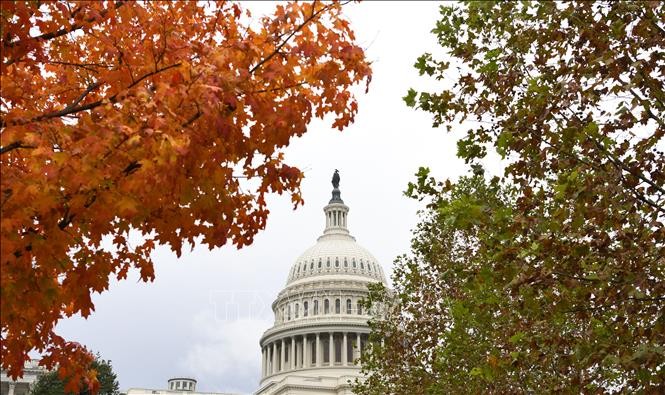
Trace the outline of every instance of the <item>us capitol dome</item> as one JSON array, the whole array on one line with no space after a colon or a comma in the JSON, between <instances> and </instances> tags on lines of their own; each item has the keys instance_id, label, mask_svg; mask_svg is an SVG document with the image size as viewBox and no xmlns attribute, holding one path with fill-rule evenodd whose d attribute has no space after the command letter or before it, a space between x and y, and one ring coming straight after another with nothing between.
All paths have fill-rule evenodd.
<instances>
[{"instance_id":1,"label":"us capitol dome","mask_svg":"<svg viewBox=\"0 0 665 395\"><path fill-rule=\"evenodd\" d=\"M363 310L361 300L368 295L368 283L379 282L386 283L383 270L371 253L357 243L347 228L349 208L341 199L338 171L334 172L332 198L324 208L325 229L315 244L298 257L289 272L285 287L271 305L275 318L274 325L264 333L260 340L262 355L260 386L256 395L279 394L351 394L351 384L360 374L360 367L357 362L368 342L368 312Z\"/></svg>"}]
</instances>

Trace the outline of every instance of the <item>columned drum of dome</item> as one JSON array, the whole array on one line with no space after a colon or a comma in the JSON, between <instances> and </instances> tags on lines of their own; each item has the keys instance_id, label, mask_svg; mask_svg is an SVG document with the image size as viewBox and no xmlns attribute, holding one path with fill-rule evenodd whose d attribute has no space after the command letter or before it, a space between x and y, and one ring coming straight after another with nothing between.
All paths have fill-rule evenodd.
<instances>
[{"instance_id":1,"label":"columned drum of dome","mask_svg":"<svg viewBox=\"0 0 665 395\"><path fill-rule=\"evenodd\" d=\"M361 374L357 361L368 340L369 329L367 322L369 317L360 304L361 299L367 297L367 283L386 281L383 270L371 253L359 245L348 229L348 219L349 207L344 204L338 187L339 177L336 172L333 182L332 198L324 208L325 228L315 244L298 257L289 271L285 288L279 293L272 306L275 317L274 325L264 333L260 341L261 351L261 382L257 395L284 393L311 394L351 394L349 383Z\"/></svg>"}]
</instances>

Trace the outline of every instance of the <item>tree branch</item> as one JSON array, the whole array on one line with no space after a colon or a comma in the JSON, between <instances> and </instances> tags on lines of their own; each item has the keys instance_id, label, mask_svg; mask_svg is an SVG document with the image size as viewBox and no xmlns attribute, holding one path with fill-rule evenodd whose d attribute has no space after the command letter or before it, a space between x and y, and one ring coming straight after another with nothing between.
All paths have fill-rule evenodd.
<instances>
[{"instance_id":1,"label":"tree branch","mask_svg":"<svg viewBox=\"0 0 665 395\"><path fill-rule=\"evenodd\" d=\"M26 120L11 123L7 122L3 119L0 119L0 129L9 126L26 124L64 116L83 111L89 110L99 106L106 100L111 103L116 103L119 92L108 98L102 99L83 105L78 105L79 102L88 94L91 87L89 86L79 99L62 110L45 114ZM175 67L179 67L182 63L177 63L162 68L146 74L141 77L128 86L125 90L129 90L145 79L152 76Z\"/></svg>"},{"instance_id":2,"label":"tree branch","mask_svg":"<svg viewBox=\"0 0 665 395\"><path fill-rule=\"evenodd\" d=\"M44 33L38 36L28 38L28 40L32 40L47 41L62 36L80 29L84 27L84 24L78 23L80 24L74 24L70 26L62 28L52 32ZM20 41L16 41L14 42L7 42L3 43L3 47L10 48L22 42ZM82 7L79 7L72 12L71 13L70 18L74 18L76 14L82 10ZM124 0L120 0L115 2L114 6L116 9L124 4ZM105 17L109 10L104 10L99 14L103 17ZM94 18L89 17L84 20L88 23L94 21Z\"/></svg>"},{"instance_id":3,"label":"tree branch","mask_svg":"<svg viewBox=\"0 0 665 395\"><path fill-rule=\"evenodd\" d=\"M294 30L276 47L274 51L249 70L249 73L252 74L273 57L290 41L290 39L306 25L316 17L322 13L330 8L332 6L325 6L318 11L314 12L314 8L317 2L313 2L312 7L313 13L306 19Z\"/></svg>"},{"instance_id":4,"label":"tree branch","mask_svg":"<svg viewBox=\"0 0 665 395\"><path fill-rule=\"evenodd\" d=\"M3 154L7 152L11 151L15 149L26 148L33 149L37 146L24 144L22 141L18 140L18 141L13 142L6 146L0 146L0 154Z\"/></svg>"}]
</instances>

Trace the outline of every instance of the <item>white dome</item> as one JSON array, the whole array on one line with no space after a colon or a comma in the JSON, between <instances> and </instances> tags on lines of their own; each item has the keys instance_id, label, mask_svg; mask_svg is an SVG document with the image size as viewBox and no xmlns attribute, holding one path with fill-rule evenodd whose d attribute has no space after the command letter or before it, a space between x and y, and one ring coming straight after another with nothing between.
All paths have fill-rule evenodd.
<instances>
[{"instance_id":1,"label":"white dome","mask_svg":"<svg viewBox=\"0 0 665 395\"><path fill-rule=\"evenodd\" d=\"M336 275L346 275L358 277L364 277L363 281L379 281L385 283L385 278L381 267L374 256L363 247L356 243L352 236L341 234L329 234L320 237L317 243L305 251L292 266L288 276L287 285L303 279L319 280L321 276Z\"/></svg>"},{"instance_id":2,"label":"white dome","mask_svg":"<svg viewBox=\"0 0 665 395\"><path fill-rule=\"evenodd\" d=\"M361 376L359 358L369 345L369 331L368 320L374 313L363 306L363 302L368 294L368 284L375 282L386 283L382 268L373 255L356 242L354 237L350 235L347 225L349 207L344 204L338 188L339 177L336 171L333 181L332 198L324 208L326 228L315 244L304 252L291 267L285 288L280 291L272 305L275 316L274 326L265 331L260 341L262 353L261 387L257 390L257 395L271 395L295 392L313 394L327 394L348 393L349 381Z\"/></svg>"}]
</instances>

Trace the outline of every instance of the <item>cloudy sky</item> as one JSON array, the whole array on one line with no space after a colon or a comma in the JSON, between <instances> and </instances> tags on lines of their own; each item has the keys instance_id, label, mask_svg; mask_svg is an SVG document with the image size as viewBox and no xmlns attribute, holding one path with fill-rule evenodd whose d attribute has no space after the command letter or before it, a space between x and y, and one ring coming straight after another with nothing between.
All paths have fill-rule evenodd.
<instances>
[{"instance_id":1,"label":"cloudy sky","mask_svg":"<svg viewBox=\"0 0 665 395\"><path fill-rule=\"evenodd\" d=\"M289 267L303 251L314 243L324 228L323 208L330 196L330 179L334 168L340 169L342 197L350 208L349 227L358 242L373 253L389 276L395 256L408 252L411 230L416 223L419 204L403 197L403 192L419 166L429 166L438 178L456 177L464 171L462 162L455 157L457 136L432 128L430 115L407 108L401 99L409 88L431 88L433 83L419 76L412 66L417 57L424 52L440 53L431 30L437 18L439 4L431 2L387 3L365 2L346 5L346 11L356 31L358 40L373 63L374 76L369 93L360 98L359 114L354 124L341 133L322 121L313 123L304 137L293 141L285 153L291 163L306 171L302 187L306 204L293 212L288 196L276 196L269 201L271 212L267 227L255 240L254 244L239 251L230 247L210 251L201 245L179 259L165 248L155 252L156 280L148 284L137 281L136 273L126 281L113 284L109 292L95 296L96 312L87 320L76 318L62 322L58 329L66 338L78 341L111 360L123 390L134 387L165 389L168 377L187 376L198 379L198 390L252 393L258 386L260 367L259 337L272 323L271 303L285 283ZM256 15L269 12L274 6L268 3L245 4Z\"/></svg>"}]
</instances>

